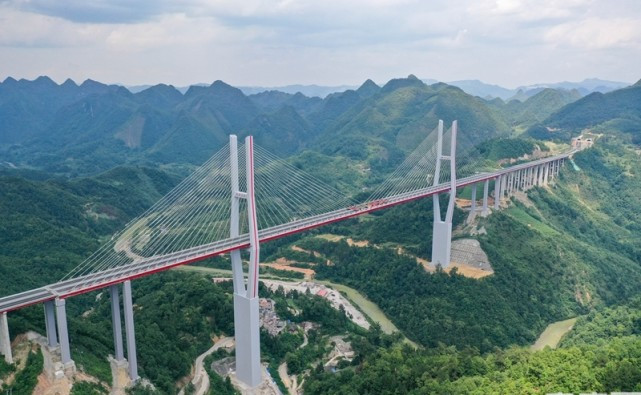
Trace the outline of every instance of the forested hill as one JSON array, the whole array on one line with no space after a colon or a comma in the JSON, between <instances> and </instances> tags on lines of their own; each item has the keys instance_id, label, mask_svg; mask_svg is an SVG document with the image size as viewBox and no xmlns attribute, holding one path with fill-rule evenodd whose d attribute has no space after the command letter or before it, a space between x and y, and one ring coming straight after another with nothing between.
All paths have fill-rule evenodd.
<instances>
[{"instance_id":1,"label":"forested hill","mask_svg":"<svg viewBox=\"0 0 641 395\"><path fill-rule=\"evenodd\" d=\"M434 128L438 119L459 120L462 132L469 140L484 139L508 134L514 125L540 119L570 99L557 91L547 92L547 99L539 101L539 94L519 106L505 105L501 108L452 86L441 83L428 85L411 75L406 78L393 79L381 87L368 79L357 89L332 94L324 98L270 91L249 95L221 81L216 81L209 86L192 86L183 94L172 86L160 84L134 94L122 87L88 80L79 85L69 79L59 86L46 76L32 81L7 79L0 84L0 166L38 169L71 177L95 174L121 164L200 164L225 144L229 134L254 135L258 144L281 156L287 156L309 150L322 154L362 162L365 168L390 170ZM552 100L552 96L564 97Z\"/></svg>"},{"instance_id":2,"label":"forested hill","mask_svg":"<svg viewBox=\"0 0 641 395\"><path fill-rule=\"evenodd\" d=\"M540 138L568 139L572 135L577 135L584 129L588 128L597 133L607 133L620 132L627 133L629 138L632 138L634 142L641 142L641 80L632 86L603 94L598 92L593 93L566 106L554 113L540 124L529 131L530 135Z\"/></svg>"},{"instance_id":3,"label":"forested hill","mask_svg":"<svg viewBox=\"0 0 641 395\"><path fill-rule=\"evenodd\" d=\"M24 291L34 287L45 285L60 278L100 246L99 240L110 235L121 228L127 222L150 206L177 184L178 179L164 172L148 168L118 167L97 176L70 181L57 179L41 180L30 180L11 174L0 172L0 247L0 296Z\"/></svg>"},{"instance_id":4,"label":"forested hill","mask_svg":"<svg viewBox=\"0 0 641 395\"><path fill-rule=\"evenodd\" d=\"M569 91L546 88L533 95L528 97L522 98L522 100L512 99L505 103L499 99L490 101L490 104L497 108L510 123L511 126L517 130L523 130L532 125L545 120L553 113L565 106L581 98L580 92L573 90Z\"/></svg>"}]
</instances>

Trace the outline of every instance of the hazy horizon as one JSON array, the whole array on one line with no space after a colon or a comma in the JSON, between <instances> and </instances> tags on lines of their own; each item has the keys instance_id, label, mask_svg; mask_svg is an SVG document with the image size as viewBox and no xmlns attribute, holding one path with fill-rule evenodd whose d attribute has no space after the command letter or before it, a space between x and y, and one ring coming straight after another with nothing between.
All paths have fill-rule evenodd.
<instances>
[{"instance_id":1,"label":"hazy horizon","mask_svg":"<svg viewBox=\"0 0 641 395\"><path fill-rule=\"evenodd\" d=\"M441 81L478 80L507 88L560 81L581 81L589 77L632 83L641 78L637 69L641 60L641 9L634 0L611 2L595 0L542 1L526 0L436 1L427 3L417 0L333 1L323 2L283 0L279 1L251 0L246 2L189 0L178 3L167 1L132 2L108 0L57 2L49 0L5 0L0 2L0 56L3 60L0 81L7 77L32 79L44 74L59 82L71 77L75 82L90 79L129 86L162 83L186 86L220 79L234 86L275 87L296 84L329 86L358 85L368 78L378 83L410 74Z\"/></svg>"},{"instance_id":2,"label":"hazy horizon","mask_svg":"<svg viewBox=\"0 0 641 395\"><path fill-rule=\"evenodd\" d=\"M161 84L173 86L178 89L187 88L191 86L208 86L219 80L224 82L232 86L242 88L279 88L300 86L326 88L346 88L344 89L356 88L363 84L366 80L371 80L379 86L383 86L392 79L407 78L407 76L397 76L385 81L376 81L369 78L364 78L360 83L352 84L348 84L324 85L316 83L303 84L294 82L295 83L269 86L259 85L236 85L220 79L215 79L211 81L204 81L183 85L177 85L162 81L153 83L137 84L128 84L117 82L103 81L99 79L90 77L82 80L77 80L71 77L61 79L57 79L47 75L41 75L31 78L19 77L8 75L3 78L0 82L2 83L9 79L33 81L41 77L46 77L52 80L55 84L62 85L66 80L71 80L78 85L80 85L87 80L90 80L109 85L117 85L129 88L150 87ZM515 90L524 87L528 87L542 85L549 85L563 83L580 83L589 80L598 80L610 82L622 83L632 85L637 81L617 81L609 80L597 77L591 77L582 80L568 81L552 81L536 82L528 85L522 84L515 86L506 86L476 79L463 80L443 81L435 80L437 82L450 84L459 82L474 81L489 85L493 85L506 89ZM415 76L424 82L429 81L434 79Z\"/></svg>"}]
</instances>

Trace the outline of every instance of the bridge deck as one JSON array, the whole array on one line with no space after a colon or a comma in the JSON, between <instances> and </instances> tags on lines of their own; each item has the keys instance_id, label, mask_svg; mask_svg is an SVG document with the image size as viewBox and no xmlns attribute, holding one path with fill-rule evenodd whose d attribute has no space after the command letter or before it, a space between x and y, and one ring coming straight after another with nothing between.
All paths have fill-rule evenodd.
<instances>
[{"instance_id":1,"label":"bridge deck","mask_svg":"<svg viewBox=\"0 0 641 395\"><path fill-rule=\"evenodd\" d=\"M136 260L130 264L55 283L28 291L0 298L0 312L11 311L59 297L64 298L85 293L125 281L145 276L177 266L195 262L249 246L249 235L245 234L238 237L231 238L169 254ZM449 184L434 186L396 195L373 202L368 202L319 215L260 230L259 239L261 243L276 239L328 224L376 211L451 190ZM569 157L575 150L563 154L525 163L493 172L477 174L457 180L457 188L495 178L502 175Z\"/></svg>"}]
</instances>

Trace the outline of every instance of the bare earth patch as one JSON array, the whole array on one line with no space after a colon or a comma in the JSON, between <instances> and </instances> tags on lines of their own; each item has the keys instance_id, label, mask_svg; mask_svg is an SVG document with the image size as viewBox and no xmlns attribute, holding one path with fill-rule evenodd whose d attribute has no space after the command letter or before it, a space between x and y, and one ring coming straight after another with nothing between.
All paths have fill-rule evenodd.
<instances>
[{"instance_id":1,"label":"bare earth patch","mask_svg":"<svg viewBox=\"0 0 641 395\"><path fill-rule=\"evenodd\" d=\"M295 267L291 265L297 262L289 260L285 258L281 257L276 260L275 262L271 263L261 263L260 266L269 267L279 270L283 270L302 273L304 274L306 280L312 279L315 275L315 271L312 269Z\"/></svg>"},{"instance_id":2,"label":"bare earth patch","mask_svg":"<svg viewBox=\"0 0 641 395\"><path fill-rule=\"evenodd\" d=\"M531 349L536 351L542 350L547 346L552 348L556 348L558 344L564 335L572 329L577 319L576 317L571 319L555 322L549 325L539 337Z\"/></svg>"},{"instance_id":3,"label":"bare earth patch","mask_svg":"<svg viewBox=\"0 0 641 395\"><path fill-rule=\"evenodd\" d=\"M494 273L488 258L477 240L473 239L459 239L452 242L452 247L451 264L444 271L449 273L452 269L456 267L459 274L470 278L479 279L493 274ZM404 255L414 259L420 264L429 272L435 272L436 268L432 266L428 260L421 258L409 253L401 247L397 247L396 252L400 255ZM377 248L381 247L371 244L367 240L355 242L349 238L345 240L351 246L363 247L370 246ZM338 241L345 238L337 235L321 235L320 237L329 241Z\"/></svg>"}]
</instances>

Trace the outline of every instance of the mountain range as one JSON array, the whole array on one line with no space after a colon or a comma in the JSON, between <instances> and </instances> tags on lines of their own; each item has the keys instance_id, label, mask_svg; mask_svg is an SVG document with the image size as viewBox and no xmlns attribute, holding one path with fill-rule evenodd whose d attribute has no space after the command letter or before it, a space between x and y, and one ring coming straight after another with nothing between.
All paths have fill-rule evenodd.
<instances>
[{"instance_id":1,"label":"mountain range","mask_svg":"<svg viewBox=\"0 0 641 395\"><path fill-rule=\"evenodd\" d=\"M0 162L6 167L32 168L69 176L98 173L124 163L150 163L164 165L199 164L226 144L229 134L254 135L258 144L281 156L297 155L313 150L317 162L328 163L344 158L351 167L357 163L382 171L393 169L433 128L439 119L458 119L465 136L476 141L533 130L532 137L551 137L539 132L545 127L562 128L573 133L595 122L625 130L632 128L640 112L636 102L639 84L603 94L595 91L584 98L578 89L537 88L537 93L508 101L498 98L487 100L445 83L428 84L411 75L405 78L392 79L381 87L369 79L357 88L329 94L323 98L273 90L248 94L219 80L207 86L191 86L183 93L171 85L159 84L134 93L123 87L88 80L79 85L70 79L59 85L44 76L31 81L8 78L0 84ZM601 81L590 80L593 90L608 85ZM556 138L569 139L567 133ZM624 109L626 114L614 116Z\"/></svg>"},{"instance_id":2,"label":"mountain range","mask_svg":"<svg viewBox=\"0 0 641 395\"><path fill-rule=\"evenodd\" d=\"M589 78L578 82L570 82L566 81L554 83L543 83L519 86L513 89L483 82L479 80L460 80L445 82L449 85L459 87L468 94L488 99L497 98L508 101L516 99L522 101L547 88L571 91L575 90L583 96L593 92L599 92L604 93L631 85L625 82L604 80L596 78ZM248 86L240 86L241 91L247 95L251 95L268 91L276 91L293 94L300 93L306 96L324 98L331 94L358 89L356 85L347 85L331 86L294 84L274 87ZM153 86L153 85L124 86L133 93L137 93ZM424 83L431 85L442 81L434 79L421 79ZM185 93L190 87L176 87L181 93ZM199 83L194 86L207 86L207 83Z\"/></svg>"}]
</instances>

